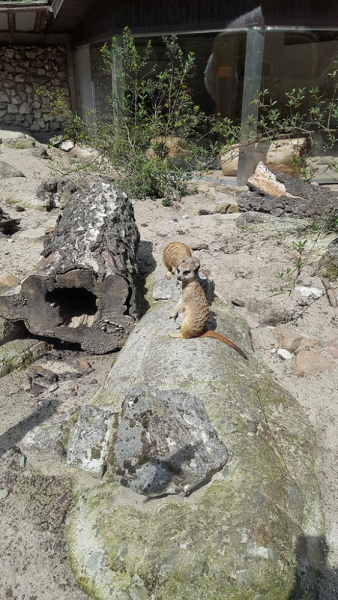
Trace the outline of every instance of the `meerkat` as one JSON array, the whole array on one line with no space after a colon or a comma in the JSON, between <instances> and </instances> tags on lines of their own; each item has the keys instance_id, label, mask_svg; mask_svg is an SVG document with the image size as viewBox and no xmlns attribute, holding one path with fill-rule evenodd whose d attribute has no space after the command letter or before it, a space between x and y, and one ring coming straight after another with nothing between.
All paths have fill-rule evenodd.
<instances>
[{"instance_id":1,"label":"meerkat","mask_svg":"<svg viewBox=\"0 0 338 600\"><path fill-rule=\"evenodd\" d=\"M218 339L228 345L235 350L245 359L247 358L243 351L227 338L215 331L206 329L209 316L209 306L204 291L197 280L198 272L200 265L199 260L195 257L187 257L177 265L177 277L178 281L182 282L182 297L171 314L170 318L176 319L179 313L184 310L184 318L181 327L181 333L173 334L169 337L187 339L197 337L210 337Z\"/></svg>"},{"instance_id":2,"label":"meerkat","mask_svg":"<svg viewBox=\"0 0 338 600\"><path fill-rule=\"evenodd\" d=\"M167 272L166 276L169 280L171 278L173 269L175 271L179 263L186 258L192 256L190 248L185 244L181 242L171 242L164 248L163 255L163 261L168 271Z\"/></svg>"}]
</instances>

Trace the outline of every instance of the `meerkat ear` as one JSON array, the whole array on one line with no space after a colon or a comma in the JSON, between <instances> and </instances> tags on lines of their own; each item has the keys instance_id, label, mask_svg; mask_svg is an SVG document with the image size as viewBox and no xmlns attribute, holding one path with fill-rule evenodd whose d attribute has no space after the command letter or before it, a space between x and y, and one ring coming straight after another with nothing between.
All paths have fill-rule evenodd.
<instances>
[{"instance_id":1,"label":"meerkat ear","mask_svg":"<svg viewBox=\"0 0 338 600\"><path fill-rule=\"evenodd\" d=\"M200 262L198 258L193 256L192 258L191 256L191 260L192 260L195 272L197 272L199 270L200 266Z\"/></svg>"}]
</instances>

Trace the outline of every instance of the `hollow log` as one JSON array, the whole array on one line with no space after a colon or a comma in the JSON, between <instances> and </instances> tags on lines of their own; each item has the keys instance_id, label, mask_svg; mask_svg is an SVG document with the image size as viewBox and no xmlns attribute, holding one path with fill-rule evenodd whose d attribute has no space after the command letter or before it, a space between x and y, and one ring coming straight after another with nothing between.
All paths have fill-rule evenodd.
<instances>
[{"instance_id":1,"label":"hollow log","mask_svg":"<svg viewBox=\"0 0 338 600\"><path fill-rule=\"evenodd\" d=\"M139 240L139 233L135 222L133 208L126 195L108 183L94 183L88 191L79 191L73 195L60 215L54 232L45 238L42 257L31 274L22 280L20 285L10 289L0 295L0 316L12 320L24 320L27 329L33 334L81 344L82 349L95 353L101 354L120 348L131 330L136 318L136 289L137 267L136 256Z\"/></svg>"}]
</instances>

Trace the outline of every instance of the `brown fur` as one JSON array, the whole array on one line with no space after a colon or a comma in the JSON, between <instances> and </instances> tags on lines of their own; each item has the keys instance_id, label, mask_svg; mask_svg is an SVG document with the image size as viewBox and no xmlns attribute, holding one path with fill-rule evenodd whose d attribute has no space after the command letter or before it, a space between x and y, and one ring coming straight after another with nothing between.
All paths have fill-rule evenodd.
<instances>
[{"instance_id":1,"label":"brown fur","mask_svg":"<svg viewBox=\"0 0 338 600\"><path fill-rule=\"evenodd\" d=\"M170 318L176 319L180 311L184 310L184 318L181 327L181 334L172 334L171 337L182 338L187 339L195 337L210 337L215 338L228 345L239 353L243 358L248 359L243 351L232 342L222 335L217 332L210 330L207 331L207 324L209 316L209 306L204 292L197 280L198 271L200 264L197 258L193 257L188 257L177 266L178 280L182 282L182 297L174 309Z\"/></svg>"},{"instance_id":2,"label":"brown fur","mask_svg":"<svg viewBox=\"0 0 338 600\"><path fill-rule=\"evenodd\" d=\"M165 248L163 252L163 261L167 269L167 278L170 279L172 274L173 269L175 271L179 263L187 257L191 257L191 251L189 247L185 244L181 242L170 242Z\"/></svg>"}]
</instances>

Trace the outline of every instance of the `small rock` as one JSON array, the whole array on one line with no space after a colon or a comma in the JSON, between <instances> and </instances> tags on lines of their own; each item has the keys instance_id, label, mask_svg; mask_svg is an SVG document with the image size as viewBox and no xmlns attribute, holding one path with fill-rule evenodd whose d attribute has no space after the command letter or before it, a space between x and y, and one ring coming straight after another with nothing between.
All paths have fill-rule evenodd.
<instances>
[{"instance_id":1,"label":"small rock","mask_svg":"<svg viewBox=\"0 0 338 600\"><path fill-rule=\"evenodd\" d=\"M37 396L46 391L46 388L40 385L35 383L35 381L33 381L31 385L31 393L35 396Z\"/></svg>"},{"instance_id":2,"label":"small rock","mask_svg":"<svg viewBox=\"0 0 338 600\"><path fill-rule=\"evenodd\" d=\"M48 381L55 382L58 378L56 374L52 371L51 370L39 365L33 365L33 364L28 367L28 371L30 371L33 375L34 376L39 376L44 378L48 380Z\"/></svg>"},{"instance_id":3,"label":"small rock","mask_svg":"<svg viewBox=\"0 0 338 600\"><path fill-rule=\"evenodd\" d=\"M4 488L0 490L0 501L5 499L9 494L9 490L6 488Z\"/></svg>"},{"instance_id":4,"label":"small rock","mask_svg":"<svg viewBox=\"0 0 338 600\"><path fill-rule=\"evenodd\" d=\"M52 393L58 390L59 386L56 384L52 384L48 389L48 393Z\"/></svg>"},{"instance_id":5,"label":"small rock","mask_svg":"<svg viewBox=\"0 0 338 600\"><path fill-rule=\"evenodd\" d=\"M69 140L66 140L62 142L59 147L60 147L60 149L66 152L68 152L74 148L75 147L75 143L73 141Z\"/></svg>"},{"instance_id":6,"label":"small rock","mask_svg":"<svg viewBox=\"0 0 338 600\"><path fill-rule=\"evenodd\" d=\"M242 300L235 298L236 299L232 299L231 302L234 306L243 307L245 307L245 302Z\"/></svg>"},{"instance_id":7,"label":"small rock","mask_svg":"<svg viewBox=\"0 0 338 600\"><path fill-rule=\"evenodd\" d=\"M302 297L309 297L314 296L318 298L322 296L323 295L323 291L319 290L320 289L314 287L300 286L296 286L294 290L299 291Z\"/></svg>"},{"instance_id":8,"label":"small rock","mask_svg":"<svg viewBox=\"0 0 338 600\"><path fill-rule=\"evenodd\" d=\"M59 136L55 136L50 139L49 140L49 144L54 147L59 147L63 141L63 136L61 135L57 135Z\"/></svg>"},{"instance_id":9,"label":"small rock","mask_svg":"<svg viewBox=\"0 0 338 600\"><path fill-rule=\"evenodd\" d=\"M231 205L231 203L220 203L218 204L217 204L214 212L217 214L226 214Z\"/></svg>"},{"instance_id":10,"label":"small rock","mask_svg":"<svg viewBox=\"0 0 338 600\"><path fill-rule=\"evenodd\" d=\"M79 369L86 372L90 372L93 370L91 365L87 360L83 358L84 359L76 360L73 362L74 366Z\"/></svg>"},{"instance_id":11,"label":"small rock","mask_svg":"<svg viewBox=\"0 0 338 600\"><path fill-rule=\"evenodd\" d=\"M25 468L26 462L26 458L23 454L20 458L19 462L19 466L21 469Z\"/></svg>"},{"instance_id":12,"label":"small rock","mask_svg":"<svg viewBox=\"0 0 338 600\"><path fill-rule=\"evenodd\" d=\"M227 214L239 213L240 211L240 210L237 204L231 204L227 211Z\"/></svg>"},{"instance_id":13,"label":"small rock","mask_svg":"<svg viewBox=\"0 0 338 600\"><path fill-rule=\"evenodd\" d=\"M43 159L48 159L50 160L51 158L45 148L35 148L32 150L32 154L37 157Z\"/></svg>"},{"instance_id":14,"label":"small rock","mask_svg":"<svg viewBox=\"0 0 338 600\"><path fill-rule=\"evenodd\" d=\"M285 325L280 325L276 328L276 332L279 340L282 344L284 348L290 352L295 352L297 349L303 338L301 334L293 330Z\"/></svg>"},{"instance_id":15,"label":"small rock","mask_svg":"<svg viewBox=\"0 0 338 600\"><path fill-rule=\"evenodd\" d=\"M310 351L303 350L297 353L296 358L294 370L295 374L299 376L314 376L326 371L333 367L335 363L332 359Z\"/></svg>"},{"instance_id":16,"label":"small rock","mask_svg":"<svg viewBox=\"0 0 338 600\"><path fill-rule=\"evenodd\" d=\"M27 478L30 476L30 472L29 470L25 470L23 473L24 477Z\"/></svg>"},{"instance_id":17,"label":"small rock","mask_svg":"<svg viewBox=\"0 0 338 600\"><path fill-rule=\"evenodd\" d=\"M215 214L215 207L213 206L209 206L211 207L206 207L199 209L198 214L199 215L210 215Z\"/></svg>"},{"instance_id":18,"label":"small rock","mask_svg":"<svg viewBox=\"0 0 338 600\"><path fill-rule=\"evenodd\" d=\"M51 400L45 399L40 401L39 400L38 405L43 408L48 408L51 404Z\"/></svg>"},{"instance_id":19,"label":"small rock","mask_svg":"<svg viewBox=\"0 0 338 600\"><path fill-rule=\"evenodd\" d=\"M209 245L205 243L200 243L192 246L191 249L194 251L203 250L207 250L209 249Z\"/></svg>"},{"instance_id":20,"label":"small rock","mask_svg":"<svg viewBox=\"0 0 338 600\"><path fill-rule=\"evenodd\" d=\"M293 359L294 354L289 352L288 350L284 349L279 349L278 348L277 353L283 360L290 360L292 357Z\"/></svg>"},{"instance_id":21,"label":"small rock","mask_svg":"<svg viewBox=\"0 0 338 600\"><path fill-rule=\"evenodd\" d=\"M5 162L1 161L0 162L0 180L5 179L17 177L25 177L25 175L20 171L14 167Z\"/></svg>"},{"instance_id":22,"label":"small rock","mask_svg":"<svg viewBox=\"0 0 338 600\"><path fill-rule=\"evenodd\" d=\"M20 205L16 205L18 206L15 206L15 211L18 212L24 212L26 209Z\"/></svg>"}]
</instances>

